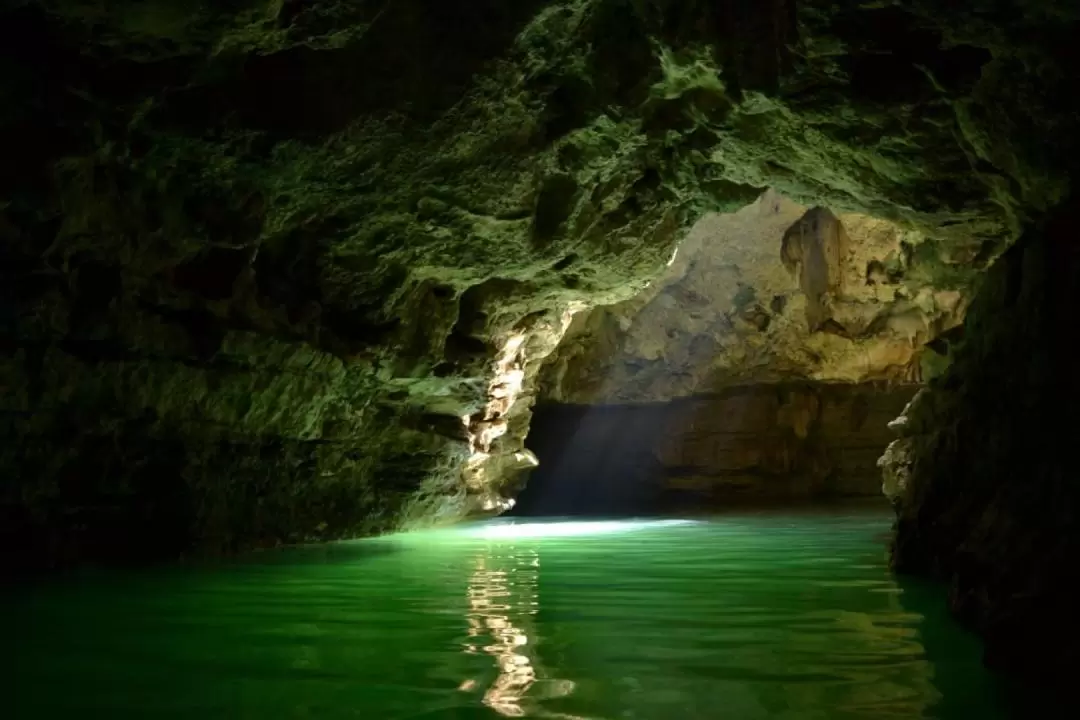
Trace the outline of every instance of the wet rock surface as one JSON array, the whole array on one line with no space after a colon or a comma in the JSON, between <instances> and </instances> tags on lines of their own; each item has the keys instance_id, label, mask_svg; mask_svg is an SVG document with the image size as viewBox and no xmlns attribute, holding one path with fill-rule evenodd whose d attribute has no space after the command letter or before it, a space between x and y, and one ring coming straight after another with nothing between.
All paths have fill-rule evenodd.
<instances>
[{"instance_id":1,"label":"wet rock surface","mask_svg":"<svg viewBox=\"0 0 1080 720\"><path fill-rule=\"evenodd\" d=\"M806 384L740 386L712 395L698 395L668 402L630 405L581 405L541 404L535 410L528 444L540 461L519 498L519 511L526 514L556 514L675 511L718 509L741 503L762 503L881 496L881 476L875 464L892 437L887 425L899 413L915 391L913 386Z\"/></svg>"},{"instance_id":2,"label":"wet rock surface","mask_svg":"<svg viewBox=\"0 0 1080 720\"><path fill-rule=\"evenodd\" d=\"M70 0L20 0L0 10L0 389L0 525L6 562L35 567L98 559L142 559L370 533L462 517L503 501L502 483L518 469L538 371L576 311L629 298L660 273L682 235L705 213L735 211L771 186L796 202L883 219L929 238L919 247L935 287L951 274L982 268L1064 196L1075 142L1075 3L1049 0L1037 3L675 2L671 0L250 2L189 4L172 0L96 4ZM773 297L747 304L737 322L764 325Z\"/></svg>"}]
</instances>

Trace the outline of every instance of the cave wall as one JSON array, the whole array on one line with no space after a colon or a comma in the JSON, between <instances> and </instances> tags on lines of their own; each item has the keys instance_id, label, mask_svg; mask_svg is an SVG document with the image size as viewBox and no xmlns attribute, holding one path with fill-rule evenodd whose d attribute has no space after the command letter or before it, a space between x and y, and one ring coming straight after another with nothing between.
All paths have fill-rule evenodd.
<instances>
[{"instance_id":1,"label":"cave wall","mask_svg":"<svg viewBox=\"0 0 1080 720\"><path fill-rule=\"evenodd\" d=\"M519 512L526 514L566 514L724 508L736 504L853 497L881 497L881 475L876 463L892 436L886 425L898 415L915 391L915 386L876 384L788 384L748 385L666 402L628 405L573 405L548 403L537 406L527 444L540 460L519 497Z\"/></svg>"},{"instance_id":2,"label":"cave wall","mask_svg":"<svg viewBox=\"0 0 1080 720\"><path fill-rule=\"evenodd\" d=\"M687 228L706 212L735 210L771 186L800 203L883 218L931 238L928 252L990 260L1062 196L1075 139L1075 4L1066 0L880 3L706 0L358 0L240 0L236 2L19 0L0 8L0 388L0 542L6 562L34 565L134 556L147 558L379 532L461 517L497 504L521 453L539 365L576 309L626 299L658 274Z\"/></svg>"},{"instance_id":3,"label":"cave wall","mask_svg":"<svg viewBox=\"0 0 1080 720\"><path fill-rule=\"evenodd\" d=\"M707 215L693 227L663 273L641 292L626 301L585 310L574 317L557 348L545 360L537 380L542 399L572 403L653 402L720 390L726 386L804 380L855 383L873 381L917 382L932 374L938 339L959 331L965 307L981 268L970 256L941 257L926 236L883 220L855 213L833 214L825 208L807 208L770 189L736 213Z\"/></svg>"},{"instance_id":4,"label":"cave wall","mask_svg":"<svg viewBox=\"0 0 1080 720\"><path fill-rule=\"evenodd\" d=\"M950 584L950 603L957 615L984 635L989 663L1039 679L1072 682L1080 659L1080 622L1076 613L1076 588L1080 586L1080 484L1073 450L1080 432L1080 381L1075 369L1075 314L1080 286L1080 246L1076 241L1080 204L1073 202L1040 227L1034 228L990 271L970 311L965 341L954 351L949 370L920 393L894 427L900 436L882 460L898 515L892 561L899 571L930 575Z\"/></svg>"}]
</instances>

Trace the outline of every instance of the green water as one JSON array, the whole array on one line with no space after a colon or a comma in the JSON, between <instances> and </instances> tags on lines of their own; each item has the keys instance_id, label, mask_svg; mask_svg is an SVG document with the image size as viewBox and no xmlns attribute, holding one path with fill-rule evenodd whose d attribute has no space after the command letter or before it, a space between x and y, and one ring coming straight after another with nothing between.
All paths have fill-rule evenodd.
<instances>
[{"instance_id":1,"label":"green water","mask_svg":"<svg viewBox=\"0 0 1080 720\"><path fill-rule=\"evenodd\" d=\"M1006 718L997 682L980 667L978 643L947 619L942 591L917 584L899 585L886 569L884 536L889 516L876 512L793 514L771 512L689 522L589 523L511 527L504 521L449 530L269 553L242 562L116 574L87 574L19 589L4 596L3 633L14 668L5 672L7 718L494 718L502 717L640 719L739 718Z\"/></svg>"}]
</instances>

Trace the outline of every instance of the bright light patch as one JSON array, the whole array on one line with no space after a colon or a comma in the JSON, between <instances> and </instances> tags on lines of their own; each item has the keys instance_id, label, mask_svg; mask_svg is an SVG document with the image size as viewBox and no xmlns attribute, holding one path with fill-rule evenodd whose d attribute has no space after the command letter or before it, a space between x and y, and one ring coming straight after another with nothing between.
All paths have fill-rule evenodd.
<instances>
[{"instance_id":1,"label":"bright light patch","mask_svg":"<svg viewBox=\"0 0 1080 720\"><path fill-rule=\"evenodd\" d=\"M483 525L465 529L465 533L473 537L497 539L511 539L580 536L620 533L692 523L688 520L634 521L575 521L540 523L503 523Z\"/></svg>"},{"instance_id":2,"label":"bright light patch","mask_svg":"<svg viewBox=\"0 0 1080 720\"><path fill-rule=\"evenodd\" d=\"M489 511L498 509L500 511L505 511L513 508L516 503L516 500L512 498L502 499L504 498L489 498L484 501L482 506L485 511Z\"/></svg>"}]
</instances>

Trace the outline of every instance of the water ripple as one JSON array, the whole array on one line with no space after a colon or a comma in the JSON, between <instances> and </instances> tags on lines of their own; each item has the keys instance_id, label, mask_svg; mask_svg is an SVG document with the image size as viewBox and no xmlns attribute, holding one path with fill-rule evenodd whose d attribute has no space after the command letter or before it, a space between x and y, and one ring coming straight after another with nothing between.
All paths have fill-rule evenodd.
<instances>
[{"instance_id":1,"label":"water ripple","mask_svg":"<svg viewBox=\"0 0 1080 720\"><path fill-rule=\"evenodd\" d=\"M420 718L688 719L693 718L987 718L1004 716L972 639L926 610L943 604L934 590L901 586L887 571L881 535L889 520L883 513L772 514L727 516L710 521L523 524L504 521L318 548L300 548L227 564L70 579L27 589L4 599L5 637L12 638L18 659L13 681L17 717L54 717L77 712L101 717Z\"/></svg>"}]
</instances>

